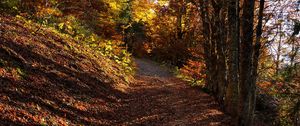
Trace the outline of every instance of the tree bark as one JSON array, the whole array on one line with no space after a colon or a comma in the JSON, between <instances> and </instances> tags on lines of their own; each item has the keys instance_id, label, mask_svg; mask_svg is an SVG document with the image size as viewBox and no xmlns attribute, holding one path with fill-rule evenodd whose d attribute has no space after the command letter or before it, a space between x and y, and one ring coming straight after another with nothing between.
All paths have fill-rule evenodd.
<instances>
[{"instance_id":1,"label":"tree bark","mask_svg":"<svg viewBox=\"0 0 300 126\"><path fill-rule=\"evenodd\" d=\"M229 22L228 35L228 43L230 44L229 55L229 60L228 65L229 69L228 82L229 80L228 85L226 89L225 104L225 110L228 114L229 113L236 121L238 118L238 107L239 90L238 92L239 86L239 82L238 78L239 70L239 49L240 37L239 32L240 34L239 21L239 0L230 0L230 2L228 5L228 18ZM237 122L234 122L235 125L237 125Z\"/></svg>"},{"instance_id":2,"label":"tree bark","mask_svg":"<svg viewBox=\"0 0 300 126\"><path fill-rule=\"evenodd\" d=\"M213 77L211 72L212 72L211 51L210 53L211 47L211 29L210 25L211 26L208 15L208 3L207 1L203 1L201 0L200 3L200 12L202 20L202 30L204 37L203 48L204 46L204 53L206 69L206 85L204 86L210 90L212 90L212 81Z\"/></svg>"},{"instance_id":3,"label":"tree bark","mask_svg":"<svg viewBox=\"0 0 300 126\"><path fill-rule=\"evenodd\" d=\"M282 25L280 22L279 29L279 40L277 50L276 60L275 65L276 65L275 68L276 66L275 71L277 76L279 73L279 69L281 61L280 60L281 55L282 41L282 32L283 34L282 29Z\"/></svg>"},{"instance_id":4,"label":"tree bark","mask_svg":"<svg viewBox=\"0 0 300 126\"><path fill-rule=\"evenodd\" d=\"M214 79L218 82L214 83L216 87L216 91L215 94L218 101L221 106L222 109L223 107L224 100L226 81L227 83L226 76L226 70L225 51L224 53L225 47L225 43L226 37L224 37L225 28L222 23L223 22L225 22L226 21L222 19L221 15L223 14L223 10L225 3L225 1L223 0L218 3L216 1L212 0L212 5L214 9L213 20L214 26L213 31L214 35L213 39L215 46L215 51L214 49L215 55L214 59L215 61L214 63L216 71L215 77L218 79Z\"/></svg>"},{"instance_id":5,"label":"tree bark","mask_svg":"<svg viewBox=\"0 0 300 126\"><path fill-rule=\"evenodd\" d=\"M253 98L249 100L253 101L253 103L250 111L253 113L255 111L256 99L256 83L258 75L258 66L260 53L261 45L262 26L263 15L265 0L260 0L259 8L258 23L256 29L256 37L254 49L253 56L253 62L252 83L252 88L251 86L254 96L251 97ZM253 116L250 121L251 122L253 122Z\"/></svg>"},{"instance_id":6,"label":"tree bark","mask_svg":"<svg viewBox=\"0 0 300 126\"><path fill-rule=\"evenodd\" d=\"M242 29L241 42L241 55L240 60L241 58L240 67L240 77L239 81L240 87L240 99L239 103L240 103L239 107L240 111L239 122L238 126L252 126L253 124L254 112L255 102L255 98L256 94L255 93L256 85L253 81L253 57L252 59L253 53L253 31L254 23L253 25L254 15L254 10L255 0L244 0L243 6L242 19L242 26L241 31Z\"/></svg>"}]
</instances>

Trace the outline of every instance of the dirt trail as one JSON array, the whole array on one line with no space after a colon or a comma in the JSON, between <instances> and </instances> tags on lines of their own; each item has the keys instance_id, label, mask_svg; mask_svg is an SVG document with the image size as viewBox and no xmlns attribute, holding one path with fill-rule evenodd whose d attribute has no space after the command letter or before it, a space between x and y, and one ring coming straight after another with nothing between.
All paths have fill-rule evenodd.
<instances>
[{"instance_id":1,"label":"dirt trail","mask_svg":"<svg viewBox=\"0 0 300 126\"><path fill-rule=\"evenodd\" d=\"M136 77L137 83L131 86L128 91L128 95L118 113L123 115L120 120L116 122L119 125L168 125L172 126L177 125L195 125L204 126L229 125L230 118L222 113L219 109L218 105L214 101L212 97L196 88L191 87L181 80L174 77L167 69L160 66L154 62L146 59L135 59L137 64L138 70Z\"/></svg>"}]
</instances>

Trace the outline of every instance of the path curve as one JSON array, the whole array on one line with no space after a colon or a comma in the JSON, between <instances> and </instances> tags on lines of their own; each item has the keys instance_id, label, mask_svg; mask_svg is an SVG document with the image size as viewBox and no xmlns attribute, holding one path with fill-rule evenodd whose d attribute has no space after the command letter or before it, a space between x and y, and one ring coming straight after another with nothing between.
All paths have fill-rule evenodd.
<instances>
[{"instance_id":1,"label":"path curve","mask_svg":"<svg viewBox=\"0 0 300 126\"><path fill-rule=\"evenodd\" d=\"M216 102L214 102L213 98L199 89L191 87L183 81L179 79L174 77L167 69L150 60L146 59L135 59L138 69L136 77L136 83L130 86L128 90L129 95L125 98L122 109L119 110L119 112L122 116L120 120L116 122L119 125L153 125L162 126L160 125L173 126L175 125L180 126L190 125L209 126L223 126L229 125L230 118L221 112Z\"/></svg>"}]
</instances>

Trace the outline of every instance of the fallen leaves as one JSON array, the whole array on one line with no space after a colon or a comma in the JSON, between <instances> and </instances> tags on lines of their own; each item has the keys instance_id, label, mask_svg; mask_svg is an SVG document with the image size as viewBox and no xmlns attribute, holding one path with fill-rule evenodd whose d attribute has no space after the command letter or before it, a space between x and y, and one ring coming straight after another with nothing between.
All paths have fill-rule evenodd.
<instances>
[{"instance_id":1,"label":"fallen leaves","mask_svg":"<svg viewBox=\"0 0 300 126\"><path fill-rule=\"evenodd\" d=\"M4 124L10 125L14 123L22 125L97 125L151 124L154 125L178 123L182 124L192 124L201 123L209 125L222 125L225 115L219 111L218 106L212 102L212 98L202 92L185 85L186 83L179 80L173 77L164 69L147 61L144 62L145 66L138 66L144 68L144 73L139 75L136 79L140 82L128 88L124 86L118 88L124 91L119 91L111 85L117 83L126 83L117 75L119 67L110 60L100 56L95 58L90 51L84 52L79 52L87 48L80 49L76 41L58 34L48 29L43 28L33 36L31 33L33 28L24 27L22 21L17 21L12 17L0 17L1 21L9 22L0 27L0 30L4 29L11 31L10 35L2 36L6 41L1 42L0 44L14 51L16 55L21 55L25 62L19 62L15 59L0 52L1 57L7 57L6 61L11 63L16 62L17 66L23 66L27 74L26 78L17 79L23 73L14 66L9 70L0 66L0 82L2 87L0 89L0 124ZM56 41L61 39L67 42L78 51L65 49L63 44ZM221 114L211 114L205 110L215 109ZM208 115L212 118L204 120L199 115ZM77 68L70 66L74 62ZM23 36L16 38L12 38L12 36ZM197 121L193 123L192 116ZM86 53L91 53L90 55L86 55Z\"/></svg>"}]
</instances>

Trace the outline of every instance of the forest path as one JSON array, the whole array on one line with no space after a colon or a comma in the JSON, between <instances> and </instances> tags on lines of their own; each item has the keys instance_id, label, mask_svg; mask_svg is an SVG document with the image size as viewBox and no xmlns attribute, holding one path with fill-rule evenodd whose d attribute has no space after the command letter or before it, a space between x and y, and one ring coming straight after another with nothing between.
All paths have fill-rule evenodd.
<instances>
[{"instance_id":1,"label":"forest path","mask_svg":"<svg viewBox=\"0 0 300 126\"><path fill-rule=\"evenodd\" d=\"M221 112L217 104L212 97L198 89L190 86L183 81L179 79L174 77L167 69L150 60L146 59L135 59L137 66L138 70L136 76L136 83L130 86L128 90L128 96L124 99L123 104L121 108L118 113L123 116L116 123L120 125L168 125L172 126L177 125L193 125L206 126L229 125L230 118Z\"/></svg>"}]
</instances>

